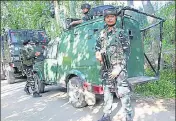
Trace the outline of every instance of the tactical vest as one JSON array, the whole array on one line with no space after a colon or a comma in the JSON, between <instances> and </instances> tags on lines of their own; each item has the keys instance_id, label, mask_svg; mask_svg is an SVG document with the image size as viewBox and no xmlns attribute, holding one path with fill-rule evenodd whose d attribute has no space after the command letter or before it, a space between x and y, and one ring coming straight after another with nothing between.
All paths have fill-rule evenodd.
<instances>
[{"instance_id":1,"label":"tactical vest","mask_svg":"<svg viewBox=\"0 0 176 121\"><path fill-rule=\"evenodd\" d=\"M124 43L126 43L126 40L128 41L128 39L125 39L124 40L123 31L122 29L114 29L113 31L109 32L105 29L101 31L100 35L101 47L101 51L106 52L107 56L108 55L110 62L112 66L119 65L126 65L126 63L127 55L128 55L124 49L126 48Z\"/></svg>"},{"instance_id":2,"label":"tactical vest","mask_svg":"<svg viewBox=\"0 0 176 121\"><path fill-rule=\"evenodd\" d=\"M87 21L91 19L91 16L90 18L89 13L87 13L82 19L83 21Z\"/></svg>"}]
</instances>

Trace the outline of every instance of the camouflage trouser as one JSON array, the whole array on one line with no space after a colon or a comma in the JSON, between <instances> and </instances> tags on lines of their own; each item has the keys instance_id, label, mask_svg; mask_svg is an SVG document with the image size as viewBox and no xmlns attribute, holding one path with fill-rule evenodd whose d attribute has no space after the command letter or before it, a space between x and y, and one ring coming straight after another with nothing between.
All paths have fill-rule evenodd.
<instances>
[{"instance_id":1,"label":"camouflage trouser","mask_svg":"<svg viewBox=\"0 0 176 121\"><path fill-rule=\"evenodd\" d=\"M37 90L35 86L35 82L33 76L33 68L34 67L30 66L23 65L23 69L25 70L25 73L27 77L27 79L26 83L25 88L27 88L31 87L32 91L34 92L38 91Z\"/></svg>"},{"instance_id":2,"label":"camouflage trouser","mask_svg":"<svg viewBox=\"0 0 176 121\"><path fill-rule=\"evenodd\" d=\"M125 84L117 85L117 87L116 87L118 91L117 92L119 97L120 95L120 99L122 104L122 108L124 116L124 120L127 121L132 121L133 118L132 117L133 114L131 113L133 113L131 104L130 93L130 88L129 88L127 83L123 83ZM108 85L104 85L104 108L103 112L106 114L111 114L113 101L113 95L110 89L110 86Z\"/></svg>"}]
</instances>

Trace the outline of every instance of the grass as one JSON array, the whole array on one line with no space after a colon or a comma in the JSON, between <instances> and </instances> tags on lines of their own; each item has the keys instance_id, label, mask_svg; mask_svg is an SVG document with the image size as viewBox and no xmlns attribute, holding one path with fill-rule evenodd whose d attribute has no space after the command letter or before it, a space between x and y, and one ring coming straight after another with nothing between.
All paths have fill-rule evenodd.
<instances>
[{"instance_id":1,"label":"grass","mask_svg":"<svg viewBox=\"0 0 176 121\"><path fill-rule=\"evenodd\" d=\"M137 85L135 88L135 92L139 94L141 94L145 96L150 96L166 98L175 98L175 71L170 69L167 69L160 71L160 79L158 81L152 82L147 83L142 85ZM147 71L147 75L152 75L152 72L151 71Z\"/></svg>"}]
</instances>

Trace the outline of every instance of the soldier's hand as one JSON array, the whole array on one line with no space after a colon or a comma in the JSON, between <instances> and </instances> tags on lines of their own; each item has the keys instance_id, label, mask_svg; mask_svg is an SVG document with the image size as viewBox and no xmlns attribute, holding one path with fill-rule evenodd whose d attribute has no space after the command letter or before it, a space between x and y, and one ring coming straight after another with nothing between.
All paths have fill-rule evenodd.
<instances>
[{"instance_id":1,"label":"soldier's hand","mask_svg":"<svg viewBox=\"0 0 176 121\"><path fill-rule=\"evenodd\" d=\"M40 52L36 52L35 55L35 56L39 56L40 54Z\"/></svg>"},{"instance_id":2,"label":"soldier's hand","mask_svg":"<svg viewBox=\"0 0 176 121\"><path fill-rule=\"evenodd\" d=\"M70 23L69 26L72 26L73 24L74 23Z\"/></svg>"},{"instance_id":3,"label":"soldier's hand","mask_svg":"<svg viewBox=\"0 0 176 121\"><path fill-rule=\"evenodd\" d=\"M118 76L121 70L121 67L116 66L118 67L116 67L112 70L113 71L108 74L110 79L113 79Z\"/></svg>"},{"instance_id":4,"label":"soldier's hand","mask_svg":"<svg viewBox=\"0 0 176 121\"><path fill-rule=\"evenodd\" d=\"M72 23L70 23L67 28L70 28L72 25Z\"/></svg>"},{"instance_id":5,"label":"soldier's hand","mask_svg":"<svg viewBox=\"0 0 176 121\"><path fill-rule=\"evenodd\" d=\"M101 52L97 51L95 55L96 55L96 59L101 62L102 62L102 59Z\"/></svg>"}]
</instances>

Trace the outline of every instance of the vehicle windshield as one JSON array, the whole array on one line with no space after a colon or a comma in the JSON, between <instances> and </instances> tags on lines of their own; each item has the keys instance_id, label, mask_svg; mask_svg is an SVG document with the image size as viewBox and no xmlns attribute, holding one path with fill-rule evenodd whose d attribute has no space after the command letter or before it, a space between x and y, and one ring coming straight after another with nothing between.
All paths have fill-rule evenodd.
<instances>
[{"instance_id":1,"label":"vehicle windshield","mask_svg":"<svg viewBox=\"0 0 176 121\"><path fill-rule=\"evenodd\" d=\"M44 31L37 31L31 30L33 31L26 30L28 31L11 31L10 34L10 39L11 41L9 42L14 43L22 44L24 40L30 40L34 42L45 43L49 42L48 41L48 39Z\"/></svg>"},{"instance_id":2,"label":"vehicle windshield","mask_svg":"<svg viewBox=\"0 0 176 121\"><path fill-rule=\"evenodd\" d=\"M21 43L22 45L22 41L26 39L23 33L19 32L12 32L10 33L11 39L11 43Z\"/></svg>"}]
</instances>

